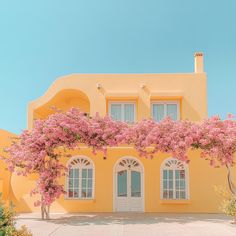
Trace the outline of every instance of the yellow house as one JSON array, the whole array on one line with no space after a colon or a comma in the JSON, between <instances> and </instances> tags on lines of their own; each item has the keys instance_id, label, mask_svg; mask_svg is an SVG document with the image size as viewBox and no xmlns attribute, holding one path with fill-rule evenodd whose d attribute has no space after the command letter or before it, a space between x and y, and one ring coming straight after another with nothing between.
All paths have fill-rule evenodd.
<instances>
[{"instance_id":1,"label":"yellow house","mask_svg":"<svg viewBox=\"0 0 236 236\"><path fill-rule=\"evenodd\" d=\"M198 151L189 151L190 164L185 164L164 153L156 155L153 159L147 159L140 157L134 149L128 146L110 147L105 160L100 152L95 156L90 149L82 145L80 150L72 152L73 156L71 159L63 158L62 162L72 166L69 176L61 179L61 183L64 183L67 194L61 197L53 205L50 211L57 212L117 212L121 211L154 212L205 212L209 213L218 212L221 199L214 190L214 186L221 185L227 186L226 170L222 167L214 170L205 160L201 159ZM56 107L65 111L72 107L76 107L93 116L97 111L102 115L110 114L114 119L132 122L152 117L158 122L166 116L171 116L174 120L186 119L198 122L207 117L207 97L206 74L204 70L202 53L195 53L195 71L191 73L165 74L73 74L57 79L46 92L43 96L30 103L28 109L28 128L32 129L34 120L46 118L55 111L51 107ZM5 199L12 200L19 212L28 212L41 210L33 205L35 198L30 197L29 192L34 187L36 176L25 177L12 175L0 168L0 187ZM1 130L0 146L9 145L9 133Z\"/></svg>"}]
</instances>

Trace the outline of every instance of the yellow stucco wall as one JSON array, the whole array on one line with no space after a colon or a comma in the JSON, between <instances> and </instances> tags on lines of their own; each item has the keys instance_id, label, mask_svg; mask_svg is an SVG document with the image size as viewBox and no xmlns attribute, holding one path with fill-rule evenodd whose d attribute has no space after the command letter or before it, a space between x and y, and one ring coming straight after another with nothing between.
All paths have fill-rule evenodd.
<instances>
[{"instance_id":1,"label":"yellow stucco wall","mask_svg":"<svg viewBox=\"0 0 236 236\"><path fill-rule=\"evenodd\" d=\"M171 156L167 154L160 154L151 159L140 158L132 148L123 148L109 148L108 153L107 160L103 160L103 156L100 152L96 155L92 154L91 150L83 148L79 151L73 152L70 154L87 156L93 160L95 168L95 192L94 199L90 200L67 199L64 195L52 205L51 211L56 212L113 212L114 171L115 164L119 158L126 156L138 158L144 166L144 187L145 209L146 212L209 212L207 213L219 212L219 206L222 199L215 191L214 186L227 186L226 178L227 174L225 168L213 168L209 166L209 163L199 157L199 151L191 151L189 154L190 158L189 171L189 178L190 200L160 200L160 166L163 160ZM33 206L34 199L30 197L29 192L34 185L34 178L26 178L13 175L11 181L12 188L17 201L15 202L18 211L28 212L33 211L39 211L40 209ZM63 159L63 163L67 164L68 158ZM65 178L62 178L60 183L65 184ZM20 206L16 202L21 202Z\"/></svg>"},{"instance_id":2,"label":"yellow stucco wall","mask_svg":"<svg viewBox=\"0 0 236 236\"><path fill-rule=\"evenodd\" d=\"M102 115L107 114L107 102L110 100L135 100L137 103L137 120L141 120L145 118L150 118L151 114L151 102L160 99L168 100L170 99L179 100L181 104L181 118L195 121L199 121L207 116L206 73L187 73L183 74L76 74L63 77L56 80L43 96L29 104L28 115L28 127L32 128L34 119L43 118L54 111L49 108L55 106L62 110L66 110L74 106L86 111L90 110L90 114L93 115L98 112ZM101 85L101 89L96 88L99 83ZM142 84L146 87L141 88Z\"/></svg>"},{"instance_id":3,"label":"yellow stucco wall","mask_svg":"<svg viewBox=\"0 0 236 236\"><path fill-rule=\"evenodd\" d=\"M66 111L72 107L76 107L93 115L98 112L102 115L108 114L108 101L132 101L136 102L137 110L137 120L151 117L151 102L158 100L178 100L180 103L180 115L181 119L188 119L194 121L200 121L207 117L207 101L206 78L203 65L201 52L195 58L195 73L163 74L76 74L65 76L56 80L44 95L29 104L28 115L28 128L32 129L34 119L42 119L55 112L52 107ZM189 154L190 159L189 170L189 181L190 199L178 201L161 200L160 195L160 169L161 163L170 155L166 154L157 154L152 160L139 157L137 153L130 147L109 148L107 159L104 160L102 154L93 155L90 149L84 147L79 151L73 152L72 155L85 155L93 160L95 168L95 192L94 199L90 200L72 200L66 199L64 195L52 205L52 211L57 212L109 212L113 211L114 167L117 160L125 156L135 157L139 159L143 165L144 169L144 191L145 205L144 210L147 212L219 212L219 204L221 199L214 190L214 186L222 185L227 187L226 178L226 172L225 168L219 168L217 169L210 167L208 162L200 158L198 151L191 151ZM0 182L0 188L3 184L5 198L11 185L12 192L9 196L16 206L18 212L25 212L38 211L41 209L33 207L34 198L30 197L29 192L34 187L36 176L27 177L17 176L14 174L10 177L8 172L4 172L2 166L0 168L4 181ZM61 161L65 163L69 160L65 158ZM61 178L61 183L65 184L65 179ZM6 184L10 178L10 184ZM3 138L0 139L4 143Z\"/></svg>"},{"instance_id":4,"label":"yellow stucco wall","mask_svg":"<svg viewBox=\"0 0 236 236\"><path fill-rule=\"evenodd\" d=\"M2 160L0 160L0 193L2 193L2 199L6 201L8 201L10 198L12 193L11 188L10 182L11 178L11 174L7 169L7 167L4 161ZM16 136L16 135L1 129L0 130L0 156L2 157L6 157L7 155L4 149L10 145L13 140Z\"/></svg>"}]
</instances>

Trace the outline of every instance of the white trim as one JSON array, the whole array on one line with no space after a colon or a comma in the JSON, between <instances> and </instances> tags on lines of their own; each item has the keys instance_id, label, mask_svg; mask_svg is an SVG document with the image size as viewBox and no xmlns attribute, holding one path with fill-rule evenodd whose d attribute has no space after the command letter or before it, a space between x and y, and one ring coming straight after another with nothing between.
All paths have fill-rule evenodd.
<instances>
[{"instance_id":1,"label":"white trim","mask_svg":"<svg viewBox=\"0 0 236 236\"><path fill-rule=\"evenodd\" d=\"M142 205L142 211L140 212L145 212L145 175L144 166L142 162L140 160L133 156L124 156L120 158L119 158L115 163L113 167L113 212L116 212L116 204L117 184L117 179L116 170L117 166L122 160L127 159L127 158L132 159L138 162L140 166L141 170L141 187Z\"/></svg>"},{"instance_id":2,"label":"white trim","mask_svg":"<svg viewBox=\"0 0 236 236\"><path fill-rule=\"evenodd\" d=\"M129 100L125 101L108 101L108 113L110 117L111 115L111 105L114 104L121 105L121 121L124 121L124 105L134 105L134 123L137 119L137 113L136 102L132 101L128 101Z\"/></svg>"},{"instance_id":3,"label":"white trim","mask_svg":"<svg viewBox=\"0 0 236 236\"><path fill-rule=\"evenodd\" d=\"M68 168L71 162L76 159L80 158L88 160L91 164L91 166L93 171L92 182L92 197L81 198L79 192L79 197L69 197L68 194L68 188L69 190L68 182L69 176L67 175L65 175L65 188L67 193L64 196L65 200L91 200L95 199L95 167L94 163L92 159L84 155L77 155L72 157L67 161L66 166L68 169L69 171L69 168ZM82 177L82 171L80 171L79 173ZM81 179L80 182L82 185L82 179L80 178L78 179ZM78 168L81 170L82 170L82 168L80 167ZM83 167L84 170L86 167ZM82 187L81 185L80 189ZM69 172L68 173L69 175Z\"/></svg>"},{"instance_id":4,"label":"white trim","mask_svg":"<svg viewBox=\"0 0 236 236\"><path fill-rule=\"evenodd\" d=\"M172 200L179 201L188 200L190 199L189 182L189 169L188 164L185 163L175 158L171 157L166 159L162 162L162 163L160 167L160 187L161 185L160 194L160 199L164 201L167 200ZM177 199L175 198L171 199L167 199L163 198L163 170L168 168L164 168L165 163L171 160L176 160L182 163L184 167L183 169L185 170L185 180L186 190L185 188L186 194L186 198L184 199ZM173 169L171 170L177 170L177 168ZM174 188L173 191L175 190Z\"/></svg>"},{"instance_id":5,"label":"white trim","mask_svg":"<svg viewBox=\"0 0 236 236\"><path fill-rule=\"evenodd\" d=\"M167 106L165 105L170 104L177 105L177 120L180 120L180 102L177 100L153 100L151 103L151 117L154 118L153 115L153 105L158 104L164 105L164 119L167 115Z\"/></svg>"}]
</instances>

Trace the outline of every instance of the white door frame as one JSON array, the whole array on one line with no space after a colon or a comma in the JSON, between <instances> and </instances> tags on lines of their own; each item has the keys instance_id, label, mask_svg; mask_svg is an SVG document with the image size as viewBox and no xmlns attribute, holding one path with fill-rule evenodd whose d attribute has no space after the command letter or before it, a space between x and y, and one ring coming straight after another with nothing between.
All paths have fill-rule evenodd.
<instances>
[{"instance_id":1,"label":"white door frame","mask_svg":"<svg viewBox=\"0 0 236 236\"><path fill-rule=\"evenodd\" d=\"M145 212L145 187L144 182L145 184L144 177L145 179L144 167L141 161L135 157L133 156L124 156L120 158L115 162L115 164L113 168L113 212L117 212L116 209L116 191L117 185L116 168L117 166L122 160L127 159L132 159L138 162L141 168L141 188L142 204L142 208L141 212Z\"/></svg>"}]
</instances>

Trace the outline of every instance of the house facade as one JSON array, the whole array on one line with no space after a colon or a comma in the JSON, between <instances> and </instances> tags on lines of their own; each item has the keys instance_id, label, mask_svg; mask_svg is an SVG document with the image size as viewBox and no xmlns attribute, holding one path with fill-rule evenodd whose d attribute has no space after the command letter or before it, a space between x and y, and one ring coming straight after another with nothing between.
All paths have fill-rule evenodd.
<instances>
[{"instance_id":1,"label":"house facade","mask_svg":"<svg viewBox=\"0 0 236 236\"><path fill-rule=\"evenodd\" d=\"M73 157L61 159L64 164L71 167L68 175L60 180L68 194L60 197L53 205L50 211L57 212L179 212L219 212L220 199L213 186L227 186L226 170L223 168L213 169L205 160L201 159L198 151L189 151L190 164L184 163L165 153L157 153L152 160L140 156L131 146L108 147L107 159L104 159L102 153L93 154L91 149L81 144L80 150L70 151ZM43 96L30 103L28 107L28 129L32 129L34 120L46 118L55 111L52 107L65 111L73 107L77 108L93 116L97 112L102 116L109 114L113 119L131 122L152 118L157 122L168 116L175 120L187 119L193 121L198 122L207 117L207 87L206 74L204 70L202 53L194 53L195 69L193 73L164 74L73 74L57 79L50 87ZM35 184L36 176L23 177L9 174L4 168L4 163L0 168L0 186L4 199L13 201L18 212L25 212L40 211L33 203L37 197L31 197L29 193ZM9 133L1 131L0 145L9 145Z\"/></svg>"}]
</instances>

